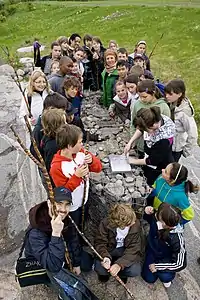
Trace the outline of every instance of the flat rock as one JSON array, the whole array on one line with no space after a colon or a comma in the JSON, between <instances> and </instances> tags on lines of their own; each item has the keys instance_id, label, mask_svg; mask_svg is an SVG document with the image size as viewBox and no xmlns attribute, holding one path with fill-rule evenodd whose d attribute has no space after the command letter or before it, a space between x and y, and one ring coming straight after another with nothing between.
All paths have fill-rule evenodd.
<instances>
[{"instance_id":1,"label":"flat rock","mask_svg":"<svg viewBox=\"0 0 200 300\"><path fill-rule=\"evenodd\" d=\"M34 59L31 57L22 57L24 58L20 58L20 60L19 60L21 64L26 65L33 64L34 63Z\"/></svg>"},{"instance_id":2,"label":"flat rock","mask_svg":"<svg viewBox=\"0 0 200 300\"><path fill-rule=\"evenodd\" d=\"M29 46L25 47L22 47L17 49L17 52L20 53L24 53L33 52L34 48L33 50L33 46ZM40 51L42 51L46 48L44 47L46 46L42 45L41 44Z\"/></svg>"},{"instance_id":3,"label":"flat rock","mask_svg":"<svg viewBox=\"0 0 200 300\"><path fill-rule=\"evenodd\" d=\"M126 177L125 180L127 183L132 183L134 180L134 178L132 177Z\"/></svg>"}]
</instances>

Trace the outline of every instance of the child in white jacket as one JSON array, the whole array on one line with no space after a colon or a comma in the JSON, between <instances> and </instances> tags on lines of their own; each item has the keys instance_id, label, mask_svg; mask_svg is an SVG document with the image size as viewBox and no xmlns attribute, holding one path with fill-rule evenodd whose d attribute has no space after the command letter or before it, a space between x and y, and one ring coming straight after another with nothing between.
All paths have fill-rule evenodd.
<instances>
[{"instance_id":1,"label":"child in white jacket","mask_svg":"<svg viewBox=\"0 0 200 300\"><path fill-rule=\"evenodd\" d=\"M23 97L20 108L19 117L22 121L24 124L24 116L27 116L26 115L30 118L30 122L32 126L36 125L38 118L41 114L43 109L43 103L47 95L50 94L50 88L45 75L42 71L38 70L34 70L29 79L28 85L24 92L26 100Z\"/></svg>"},{"instance_id":2,"label":"child in white jacket","mask_svg":"<svg viewBox=\"0 0 200 300\"><path fill-rule=\"evenodd\" d=\"M167 101L169 104L171 112L171 117L175 124L175 129L176 131L172 148L173 152L174 161L178 162L182 154L185 157L191 155L193 147L197 145L198 134L197 127L194 117L194 109L189 99L185 95L186 90L185 85L183 81L179 79L175 79L170 81L165 87L165 93Z\"/></svg>"}]
</instances>

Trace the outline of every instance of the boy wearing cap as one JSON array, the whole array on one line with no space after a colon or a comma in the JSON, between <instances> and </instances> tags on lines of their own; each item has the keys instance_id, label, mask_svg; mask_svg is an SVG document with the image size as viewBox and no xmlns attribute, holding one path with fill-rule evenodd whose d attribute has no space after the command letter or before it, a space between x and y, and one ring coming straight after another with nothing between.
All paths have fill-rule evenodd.
<instances>
[{"instance_id":1,"label":"boy wearing cap","mask_svg":"<svg viewBox=\"0 0 200 300\"><path fill-rule=\"evenodd\" d=\"M43 268L47 269L49 272L56 273L60 271L65 261L65 242L66 242L69 252L73 268L76 274L80 274L81 254L81 249L80 247L77 233L72 225L67 218L72 202L72 196L70 190L61 186L54 189L54 197L57 217L53 215L53 208L50 200L48 200L38 204L30 209L29 214L30 230L25 245L25 257L32 257L36 258Z\"/></svg>"}]
</instances>

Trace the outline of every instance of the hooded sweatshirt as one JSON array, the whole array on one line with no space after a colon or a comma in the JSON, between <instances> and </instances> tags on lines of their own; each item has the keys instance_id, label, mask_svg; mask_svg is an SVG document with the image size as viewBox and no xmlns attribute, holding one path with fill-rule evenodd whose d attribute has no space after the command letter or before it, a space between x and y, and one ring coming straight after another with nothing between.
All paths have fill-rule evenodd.
<instances>
[{"instance_id":1,"label":"hooded sweatshirt","mask_svg":"<svg viewBox=\"0 0 200 300\"><path fill-rule=\"evenodd\" d=\"M80 266L81 256L81 249L79 243L78 235L71 223L68 223L68 218L66 217L63 222L64 222L64 228L62 232L63 237L58 237L52 236L51 218L49 215L48 209L47 202L45 201L31 208L29 212L29 216L30 228L32 228L29 233L25 245L25 257L34 257L38 260L42 267L52 272L59 272L62 267L65 260L65 247L64 240L67 244L73 267Z\"/></svg>"},{"instance_id":2,"label":"hooded sweatshirt","mask_svg":"<svg viewBox=\"0 0 200 300\"><path fill-rule=\"evenodd\" d=\"M71 75L64 75L64 76L58 73L56 74L55 74L48 80L52 90L55 92L59 93L60 94L65 97L65 92L63 87L63 83L65 79L69 77Z\"/></svg>"},{"instance_id":3,"label":"hooded sweatshirt","mask_svg":"<svg viewBox=\"0 0 200 300\"><path fill-rule=\"evenodd\" d=\"M170 105L170 108L172 112L172 116L174 113L174 119L176 130L176 132L174 140L172 149L174 152L178 152L183 151L183 155L186 157L190 155L191 155L193 147L197 145L198 134L197 127L194 117L194 109L189 99L185 98L186 99L183 99L180 105L176 106Z\"/></svg>"},{"instance_id":4,"label":"hooded sweatshirt","mask_svg":"<svg viewBox=\"0 0 200 300\"><path fill-rule=\"evenodd\" d=\"M157 99L155 102L146 104L141 101L140 99L134 103L133 109L131 113L131 123L130 132L131 136L134 134L135 130L135 128L133 124L133 120L134 120L136 116L138 111L142 108L149 108L154 106L158 106L160 109L162 114L169 117L171 116L170 110L164 98L159 98L161 99ZM144 141L142 136L137 142L137 149L142 152L144 152Z\"/></svg>"},{"instance_id":5,"label":"hooded sweatshirt","mask_svg":"<svg viewBox=\"0 0 200 300\"><path fill-rule=\"evenodd\" d=\"M182 184L174 185L169 185L166 181L161 175L155 182L153 186L154 190L153 191L154 199L153 203L153 207L157 210L161 203L166 202L180 209L182 214L183 222L184 223L188 222L194 218L194 212L187 195L185 191L185 182L180 183Z\"/></svg>"},{"instance_id":6,"label":"hooded sweatshirt","mask_svg":"<svg viewBox=\"0 0 200 300\"><path fill-rule=\"evenodd\" d=\"M63 186L69 189L72 193L72 204L70 208L70 212L77 210L80 206L81 208L84 195L84 186L86 183L86 189L84 203L86 203L88 199L89 185L89 178L87 177L84 183L84 178L79 178L74 174L77 168L78 167L84 165L85 156L84 149L81 149L78 153L74 154L72 160L61 155L61 149L55 154L51 165L50 174L54 182L55 186ZM102 171L102 166L100 160L96 156L89 152L92 156L92 163L88 165L90 172L94 172L98 173Z\"/></svg>"},{"instance_id":7,"label":"hooded sweatshirt","mask_svg":"<svg viewBox=\"0 0 200 300\"><path fill-rule=\"evenodd\" d=\"M144 214L144 219L146 219L150 225L150 229L147 242L148 242L147 247L146 255L152 260L149 260L149 264L155 264L155 268L159 271L167 272L171 271L172 272L178 272L186 268L187 263L186 258L186 253L185 244L183 236L183 233L181 233L178 226L172 230L170 232L166 241L159 238L159 230L157 225L157 221L154 215L148 215Z\"/></svg>"}]
</instances>

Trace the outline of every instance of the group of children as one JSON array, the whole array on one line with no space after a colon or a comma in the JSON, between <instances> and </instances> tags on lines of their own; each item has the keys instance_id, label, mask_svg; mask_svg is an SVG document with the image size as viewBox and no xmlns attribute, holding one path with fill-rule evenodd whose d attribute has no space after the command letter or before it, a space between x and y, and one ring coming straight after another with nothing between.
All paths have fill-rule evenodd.
<instances>
[{"instance_id":1,"label":"group of children","mask_svg":"<svg viewBox=\"0 0 200 300\"><path fill-rule=\"evenodd\" d=\"M194 118L194 108L185 94L185 83L179 79L173 79L163 87L154 81L150 66L150 61L146 53L146 41L141 41L137 43L133 53L129 55L125 48L119 48L115 41L110 41L108 49L104 48L100 39L87 34L83 39L84 46L80 47L82 38L79 34L72 34L70 38L61 37L51 45L51 54L40 59L39 42L34 42L35 56L35 65L41 69L36 69L31 75L25 93L27 101L23 99L20 110L20 119L27 115L33 128L33 133L40 152L43 157L53 185L57 214L56 219L52 214L51 203L46 201L31 209L30 216L31 229L27 243L27 255L35 257L45 268L54 273L60 271L64 261L64 239L67 244L74 272L78 275L83 271L90 271L93 266L102 282L108 281L110 275L114 276L119 275L125 283L128 277L141 275L146 282L153 283L159 278L165 286L169 287L177 272L186 267L186 253L183 235L184 225L195 217L187 193L199 191L199 187L195 186L188 180L188 170L178 162L181 155L188 156L197 142L197 130ZM148 197L144 215L144 219L149 223L150 229L146 243L144 238L140 220L138 220L131 206L127 204L116 204L109 213L108 217L101 222L94 239L94 246L103 258L102 262L82 249L83 243L68 220L68 213L80 228L84 230L84 225L87 220L89 189L89 172L101 172L102 167L100 159L82 147L87 135L81 117L81 104L85 90L94 91L102 89L102 96L100 104L107 108L110 118L119 117L126 127L130 127L131 137L124 150L131 164L142 166L148 183L153 189ZM48 190L41 170L39 170L44 187ZM132 146L138 157L129 155ZM90 138L98 142L99 137L90 134ZM32 144L30 148L33 155L37 157Z\"/></svg>"}]
</instances>

